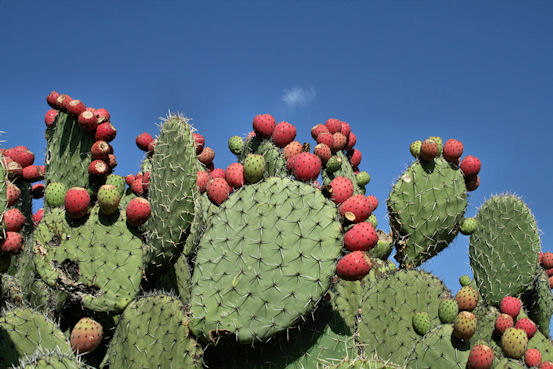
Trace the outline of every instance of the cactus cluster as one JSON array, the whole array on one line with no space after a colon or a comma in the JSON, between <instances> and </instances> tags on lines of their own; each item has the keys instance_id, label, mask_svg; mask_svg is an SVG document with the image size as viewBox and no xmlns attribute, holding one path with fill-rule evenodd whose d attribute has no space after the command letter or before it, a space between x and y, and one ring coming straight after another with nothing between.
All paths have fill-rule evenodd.
<instances>
[{"instance_id":1,"label":"cactus cluster","mask_svg":"<svg viewBox=\"0 0 553 369\"><path fill-rule=\"evenodd\" d=\"M53 91L46 99L51 108L45 115L47 152L44 166L34 165L34 155L23 145L0 150L0 353L0 368L312 368L316 369L375 368L553 368L553 343L549 337L549 325L553 309L553 253L542 253L539 234L533 214L520 198L507 194L492 197L483 204L474 218L465 218L470 193L479 187L481 162L471 154L462 158L464 146L459 140L435 137L413 142L409 148L415 159L393 185L387 203L391 233L380 230L374 213L379 199L366 192L371 176L360 168L362 157L351 125L335 117L313 127L310 132L315 144L297 142L295 126L264 113L254 117L250 135L230 137L228 147L237 159L225 169L214 167L215 152L184 116L172 114L162 121L157 137L145 132L136 136L136 147L145 152L139 172L122 177L113 173L117 163L112 145L117 133L108 110L86 107L82 101ZM474 277L462 276L455 297L440 279L419 267L451 244L459 233L470 236L470 262ZM32 214L32 200L44 197L44 208Z\"/></svg>"}]
</instances>

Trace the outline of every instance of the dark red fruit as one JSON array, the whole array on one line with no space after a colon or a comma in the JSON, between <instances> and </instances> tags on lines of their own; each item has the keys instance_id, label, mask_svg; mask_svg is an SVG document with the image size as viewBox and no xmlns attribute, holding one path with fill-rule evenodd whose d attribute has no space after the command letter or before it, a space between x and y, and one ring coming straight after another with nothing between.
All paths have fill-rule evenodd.
<instances>
[{"instance_id":1,"label":"dark red fruit","mask_svg":"<svg viewBox=\"0 0 553 369\"><path fill-rule=\"evenodd\" d=\"M98 125L99 124L110 121L110 115L108 111L105 108L95 109L95 114L97 121Z\"/></svg>"},{"instance_id":2,"label":"dark red fruit","mask_svg":"<svg viewBox=\"0 0 553 369\"><path fill-rule=\"evenodd\" d=\"M148 151L148 147L150 143L154 140L152 136L148 133L147 132L143 132L136 137L136 144L139 149L146 152Z\"/></svg>"},{"instance_id":3,"label":"dark red fruit","mask_svg":"<svg viewBox=\"0 0 553 369\"><path fill-rule=\"evenodd\" d=\"M102 141L110 142L116 137L117 131L114 126L110 123L109 122L106 122L99 124L96 129L95 136L95 140L97 141L104 140Z\"/></svg>"},{"instance_id":4,"label":"dark red fruit","mask_svg":"<svg viewBox=\"0 0 553 369\"><path fill-rule=\"evenodd\" d=\"M51 92L50 92L46 99L49 106L53 108L53 109L57 109L58 105L57 103L57 99L60 95L59 93L54 90Z\"/></svg>"},{"instance_id":5,"label":"dark red fruit","mask_svg":"<svg viewBox=\"0 0 553 369\"><path fill-rule=\"evenodd\" d=\"M23 167L22 174L23 178L31 182L36 182L44 179L44 172L41 166L31 165L24 168Z\"/></svg>"},{"instance_id":6,"label":"dark red fruit","mask_svg":"<svg viewBox=\"0 0 553 369\"><path fill-rule=\"evenodd\" d=\"M113 149L110 144L109 145L106 141L100 140L102 141L97 141L92 145L91 150L92 158L95 160L108 160L108 158L109 154L113 153Z\"/></svg>"},{"instance_id":7,"label":"dark red fruit","mask_svg":"<svg viewBox=\"0 0 553 369\"><path fill-rule=\"evenodd\" d=\"M473 156L470 155L463 158L460 167L465 177L469 177L476 176L479 172L481 168L481 163L479 159Z\"/></svg>"},{"instance_id":8,"label":"dark red fruit","mask_svg":"<svg viewBox=\"0 0 553 369\"><path fill-rule=\"evenodd\" d=\"M202 135L197 133L193 133L193 137L195 142L196 155L198 155L203 151L205 144L205 137Z\"/></svg>"},{"instance_id":9,"label":"dark red fruit","mask_svg":"<svg viewBox=\"0 0 553 369\"><path fill-rule=\"evenodd\" d=\"M423 160L428 161L432 160L438 156L439 150L438 144L433 140L429 139L426 139L421 145L420 154L420 158Z\"/></svg>"},{"instance_id":10,"label":"dark red fruit","mask_svg":"<svg viewBox=\"0 0 553 369\"><path fill-rule=\"evenodd\" d=\"M463 152L463 144L459 141L455 139L450 139L448 140L447 140L443 147L443 157L448 161L453 163L457 163L458 160L461 156Z\"/></svg>"},{"instance_id":11,"label":"dark red fruit","mask_svg":"<svg viewBox=\"0 0 553 369\"><path fill-rule=\"evenodd\" d=\"M45 123L47 127L52 127L59 113L59 111L55 109L50 109L45 115Z\"/></svg>"},{"instance_id":12,"label":"dark red fruit","mask_svg":"<svg viewBox=\"0 0 553 369\"><path fill-rule=\"evenodd\" d=\"M90 132L97 128L98 124L97 125L97 120L93 112L89 111L83 111L78 117L78 121L79 125L83 131L88 132Z\"/></svg>"},{"instance_id":13,"label":"dark red fruit","mask_svg":"<svg viewBox=\"0 0 553 369\"><path fill-rule=\"evenodd\" d=\"M73 115L78 116L86 110L86 106L80 100L76 99L75 100L71 100L67 105L67 112Z\"/></svg>"},{"instance_id":14,"label":"dark red fruit","mask_svg":"<svg viewBox=\"0 0 553 369\"><path fill-rule=\"evenodd\" d=\"M43 197L44 196L45 186L43 183L36 183L32 185L32 195L33 199L39 199Z\"/></svg>"},{"instance_id":15,"label":"dark red fruit","mask_svg":"<svg viewBox=\"0 0 553 369\"><path fill-rule=\"evenodd\" d=\"M90 175L103 175L107 174L109 168L107 164L102 160L94 160L89 164L88 171Z\"/></svg>"}]
</instances>

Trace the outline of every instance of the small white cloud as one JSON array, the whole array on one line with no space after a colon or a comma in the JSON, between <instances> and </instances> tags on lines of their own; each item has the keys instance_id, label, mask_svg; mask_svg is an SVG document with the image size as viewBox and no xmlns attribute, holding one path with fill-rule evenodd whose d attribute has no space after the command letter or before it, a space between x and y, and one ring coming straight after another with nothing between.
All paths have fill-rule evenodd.
<instances>
[{"instance_id":1,"label":"small white cloud","mask_svg":"<svg viewBox=\"0 0 553 369\"><path fill-rule=\"evenodd\" d=\"M281 100L286 104L288 108L293 109L297 107L304 106L308 105L316 100L316 90L311 86L308 90L301 87L295 87L291 89L285 89Z\"/></svg>"}]
</instances>

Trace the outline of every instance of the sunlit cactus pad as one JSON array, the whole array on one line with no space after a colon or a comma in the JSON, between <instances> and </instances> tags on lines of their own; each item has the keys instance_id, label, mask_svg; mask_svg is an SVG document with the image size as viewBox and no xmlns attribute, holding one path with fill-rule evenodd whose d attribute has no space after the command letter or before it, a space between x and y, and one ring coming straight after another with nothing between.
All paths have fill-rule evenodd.
<instances>
[{"instance_id":1,"label":"sunlit cactus pad","mask_svg":"<svg viewBox=\"0 0 553 369\"><path fill-rule=\"evenodd\" d=\"M83 306L96 311L121 311L138 293L142 276L143 264L142 242L138 234L126 225L124 210L109 216L102 215L96 205L86 220L73 221L66 218L64 211L60 209L53 209L51 213L46 215L35 231L34 258L38 274L49 285L69 292L78 299L82 300Z\"/></svg>"},{"instance_id":2,"label":"sunlit cactus pad","mask_svg":"<svg viewBox=\"0 0 553 369\"><path fill-rule=\"evenodd\" d=\"M430 162L417 161L410 166L398 180L394 186L388 200L388 208L390 215L390 225L392 229L397 252L395 257L402 267L416 267L435 255L449 245L459 231L459 224L463 219L467 203L467 192L463 176L460 170L439 156Z\"/></svg>"},{"instance_id":3,"label":"sunlit cactus pad","mask_svg":"<svg viewBox=\"0 0 553 369\"><path fill-rule=\"evenodd\" d=\"M205 339L222 334L234 333L240 342L249 342L255 339L264 340L276 333L288 328L303 315L310 311L328 289L343 242L336 207L317 190L309 185L288 179L272 177L258 184L245 187L234 194L221 205L219 212L215 214L201 240L197 254L193 281L191 307L191 331Z\"/></svg>"},{"instance_id":4,"label":"sunlit cactus pad","mask_svg":"<svg viewBox=\"0 0 553 369\"><path fill-rule=\"evenodd\" d=\"M469 252L471 265L474 275L475 281L482 296L488 303L497 306L504 296L518 296L531 287L535 278L540 248L540 239L535 220L531 212L524 202L517 197L512 195L493 196L482 205L476 217L478 226L475 232L471 235Z\"/></svg>"},{"instance_id":5,"label":"sunlit cactus pad","mask_svg":"<svg viewBox=\"0 0 553 369\"><path fill-rule=\"evenodd\" d=\"M93 368L85 364L72 353L64 352L58 348L52 350L48 350L40 347L31 355L27 355L24 359L20 360L19 365L14 368L17 369L91 369Z\"/></svg>"}]
</instances>

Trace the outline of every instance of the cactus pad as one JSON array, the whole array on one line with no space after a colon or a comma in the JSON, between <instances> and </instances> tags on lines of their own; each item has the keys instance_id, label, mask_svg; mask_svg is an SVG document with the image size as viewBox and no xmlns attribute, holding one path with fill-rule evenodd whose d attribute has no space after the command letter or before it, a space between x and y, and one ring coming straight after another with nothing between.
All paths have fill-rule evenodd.
<instances>
[{"instance_id":1,"label":"cactus pad","mask_svg":"<svg viewBox=\"0 0 553 369\"><path fill-rule=\"evenodd\" d=\"M74 355L72 353L64 352L58 348L51 350L40 347L31 355L27 355L24 359L20 360L19 365L13 369L86 369L91 368L82 362Z\"/></svg>"},{"instance_id":2,"label":"cactus pad","mask_svg":"<svg viewBox=\"0 0 553 369\"><path fill-rule=\"evenodd\" d=\"M390 225L392 229L397 252L395 257L402 267L414 267L418 266L448 246L458 233L459 229L459 224L463 219L467 203L467 194L466 189L461 171L453 167L441 157L429 162L421 162L417 161L410 166L398 180L394 186L387 202L390 219Z\"/></svg>"},{"instance_id":3,"label":"cactus pad","mask_svg":"<svg viewBox=\"0 0 553 369\"><path fill-rule=\"evenodd\" d=\"M527 206L518 197L511 195L493 196L482 205L476 217L479 226L470 238L469 255L475 281L482 297L490 304L497 306L504 296L519 296L532 285L535 277L540 247L540 240L537 227L533 216Z\"/></svg>"},{"instance_id":4,"label":"cactus pad","mask_svg":"<svg viewBox=\"0 0 553 369\"><path fill-rule=\"evenodd\" d=\"M255 339L264 340L294 324L301 316L309 312L328 288L343 242L337 210L320 192L309 185L287 179L272 177L265 181L242 188L221 205L218 213L214 215L203 236L198 249L193 279L191 307L191 331L205 339L223 333L234 333L240 342L249 342Z\"/></svg>"},{"instance_id":5,"label":"cactus pad","mask_svg":"<svg viewBox=\"0 0 553 369\"><path fill-rule=\"evenodd\" d=\"M533 285L533 289L523 295L523 300L528 312L529 317L536 323L540 331L545 335L549 335L549 327L553 310L553 296L549 285L547 273L539 268L538 269L538 274Z\"/></svg>"}]
</instances>

